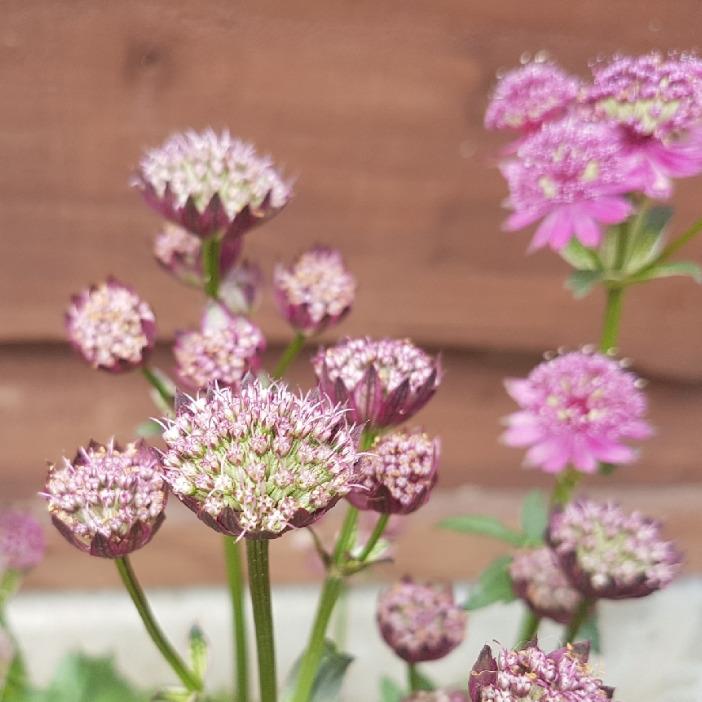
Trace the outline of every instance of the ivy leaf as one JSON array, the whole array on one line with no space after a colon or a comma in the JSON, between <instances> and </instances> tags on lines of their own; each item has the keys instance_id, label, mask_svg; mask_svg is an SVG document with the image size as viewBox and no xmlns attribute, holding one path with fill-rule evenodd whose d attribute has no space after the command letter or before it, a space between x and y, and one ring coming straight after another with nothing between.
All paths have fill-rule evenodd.
<instances>
[{"instance_id":1,"label":"ivy leaf","mask_svg":"<svg viewBox=\"0 0 702 702\"><path fill-rule=\"evenodd\" d=\"M544 542L544 535L548 524L549 516L548 502L544 494L539 489L528 493L525 498L522 509L521 522L523 531L530 544L539 545Z\"/></svg>"},{"instance_id":2,"label":"ivy leaf","mask_svg":"<svg viewBox=\"0 0 702 702\"><path fill-rule=\"evenodd\" d=\"M498 602L508 603L516 599L509 573L509 567L512 561L511 556L504 556L491 563L481 575L477 584L473 587L468 600L463 607L470 611L480 609Z\"/></svg>"},{"instance_id":3,"label":"ivy leaf","mask_svg":"<svg viewBox=\"0 0 702 702\"><path fill-rule=\"evenodd\" d=\"M394 681L385 675L381 680L380 685L380 702L401 702L405 696L405 691Z\"/></svg>"},{"instance_id":4,"label":"ivy leaf","mask_svg":"<svg viewBox=\"0 0 702 702\"><path fill-rule=\"evenodd\" d=\"M439 523L438 527L462 533L473 533L492 537L508 543L515 546L521 546L525 544L525 539L524 535L506 526L501 522L493 517L480 515L465 515L445 519Z\"/></svg>"},{"instance_id":5,"label":"ivy leaf","mask_svg":"<svg viewBox=\"0 0 702 702\"><path fill-rule=\"evenodd\" d=\"M348 667L353 660L352 656L339 651L333 642L326 639L322 656L317 672L309 702L338 702L343 680ZM283 702L291 702L297 681L301 659L298 658L292 669L282 695Z\"/></svg>"},{"instance_id":6,"label":"ivy leaf","mask_svg":"<svg viewBox=\"0 0 702 702\"><path fill-rule=\"evenodd\" d=\"M562 258L574 268L580 270L598 270L599 266L596 252L584 246L577 238L573 237L567 246L559 252Z\"/></svg>"},{"instance_id":7,"label":"ivy leaf","mask_svg":"<svg viewBox=\"0 0 702 702\"><path fill-rule=\"evenodd\" d=\"M684 276L691 277L696 283L702 283L702 268L697 264L691 261L679 261L675 262L665 263L658 264L631 277L636 282L641 282L654 279L678 276Z\"/></svg>"},{"instance_id":8,"label":"ivy leaf","mask_svg":"<svg viewBox=\"0 0 702 702\"><path fill-rule=\"evenodd\" d=\"M566 288L570 290L576 299L586 297L598 283L603 280L603 272L599 270L575 270L568 277L565 284Z\"/></svg>"}]
</instances>

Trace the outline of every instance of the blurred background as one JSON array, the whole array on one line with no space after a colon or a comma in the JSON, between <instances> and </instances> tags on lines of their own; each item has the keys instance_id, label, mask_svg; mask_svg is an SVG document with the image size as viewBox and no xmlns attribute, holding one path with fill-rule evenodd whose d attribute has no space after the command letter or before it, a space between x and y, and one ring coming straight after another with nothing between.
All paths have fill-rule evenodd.
<instances>
[{"instance_id":1,"label":"blurred background","mask_svg":"<svg viewBox=\"0 0 702 702\"><path fill-rule=\"evenodd\" d=\"M361 287L353 313L335 334L406 336L445 357L446 381L418 421L443 437L444 455L440 484L430 504L403 525L395 564L378 570L373 577L386 578L405 572L470 581L501 548L487 541L435 531L432 527L442 516L470 511L492 513L514 522L526 488L548 483L520 466L521 452L499 446L500 418L513 408L502 387L503 377L526 373L546 350L597 340L603 303L597 294L577 303L562 286L567 267L551 252L527 256L528 234L504 234L500 229L505 188L493 160L503 140L483 131L482 115L497 73L544 51L568 69L584 75L588 60L602 54L698 46L702 5L698 0L601 0L520 2L516 0L341 1L188 1L3 0L0 33L0 158L0 223L0 406L3 449L0 486L2 501L30 501L43 484L46 460L56 460L89 439L130 438L138 424L154 412L139 374L117 377L93 372L67 349L61 319L70 294L110 273L133 285L156 309L162 343L156 362L169 369L168 346L174 330L196 322L202 299L164 274L151 257L151 242L161 223L127 184L143 148L158 144L175 129L227 128L272 156L296 182L296 198L279 217L247 236L246 254L266 269L319 241L341 248ZM668 280L632 290L625 302L621 351L650 382L651 414L659 434L647 444L640 463L620 471L606 483L606 493L664 519L687 554L688 573L702 570L700 507L702 495L702 294L689 280ZM224 580L219 540L174 503L168 521L152 545L133 560L149 586L215 585ZM50 532L49 558L28 580L29 587L45 589L116 587L117 576L107 563L81 555ZM297 538L274 542L274 575L278 584L316 580ZM675 226L685 227L700 215L700 179L688 179L677 186ZM291 335L267 296L258 318L268 337L271 361ZM302 360L293 371L301 385L312 384L310 368ZM688 257L702 259L702 240L696 241ZM604 484L592 481L592 491L600 495Z\"/></svg>"}]
</instances>

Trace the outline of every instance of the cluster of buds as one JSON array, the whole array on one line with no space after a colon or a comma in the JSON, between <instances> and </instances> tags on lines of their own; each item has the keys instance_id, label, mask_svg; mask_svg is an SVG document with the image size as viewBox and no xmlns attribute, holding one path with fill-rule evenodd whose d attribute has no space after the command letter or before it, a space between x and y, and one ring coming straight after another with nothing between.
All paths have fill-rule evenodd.
<instances>
[{"instance_id":1,"label":"cluster of buds","mask_svg":"<svg viewBox=\"0 0 702 702\"><path fill-rule=\"evenodd\" d=\"M177 333L173 351L176 360L178 375L185 384L194 389L203 388L213 382L228 386L237 387L248 372L256 372L260 368L261 356L265 348L265 339L260 329L244 316L230 314L222 305L214 304L204 314L200 329Z\"/></svg>"},{"instance_id":2,"label":"cluster of buds","mask_svg":"<svg viewBox=\"0 0 702 702\"><path fill-rule=\"evenodd\" d=\"M451 586L432 583L418 583L409 578L405 578L381 593L378 601L377 620L382 637L399 657L411 664L440 659L456 648L464 640L466 625L466 613L455 602Z\"/></svg>"},{"instance_id":3,"label":"cluster of buds","mask_svg":"<svg viewBox=\"0 0 702 702\"><path fill-rule=\"evenodd\" d=\"M167 486L161 475L161 464L158 452L141 441L127 444L123 449L111 440L106 446L92 441L86 447L79 449L73 461L64 458L61 463L50 466L44 494L54 524L62 535L77 548L92 555L113 558L124 556L146 545L162 524L167 496Z\"/></svg>"},{"instance_id":4,"label":"cluster of buds","mask_svg":"<svg viewBox=\"0 0 702 702\"><path fill-rule=\"evenodd\" d=\"M71 304L66 313L65 320L68 337L71 344L92 367L113 372L120 372L142 365L154 346L156 329L154 315L150 307L131 289L110 277L105 283L92 286L71 298Z\"/></svg>"},{"instance_id":5,"label":"cluster of buds","mask_svg":"<svg viewBox=\"0 0 702 702\"><path fill-rule=\"evenodd\" d=\"M466 692L455 690L435 690L433 691L418 691L406 698L401 702L470 702Z\"/></svg>"},{"instance_id":6,"label":"cluster of buds","mask_svg":"<svg viewBox=\"0 0 702 702\"><path fill-rule=\"evenodd\" d=\"M0 512L0 574L8 570L23 573L32 569L40 563L44 556L46 547L43 529L35 517L28 512L17 509L8 509Z\"/></svg>"},{"instance_id":7,"label":"cluster of buds","mask_svg":"<svg viewBox=\"0 0 702 702\"><path fill-rule=\"evenodd\" d=\"M229 388L210 387L207 393L191 398L183 396L177 399L177 417L164 420L165 430L163 436L167 449L164 456L165 476L174 494L206 524L219 531L235 537L275 538L292 528L308 526L320 517L351 489L357 474L356 432L348 425L344 409L316 396L295 394L279 383L266 386L260 381L251 379L236 393Z\"/></svg>"},{"instance_id":8,"label":"cluster of buds","mask_svg":"<svg viewBox=\"0 0 702 702\"><path fill-rule=\"evenodd\" d=\"M356 283L354 278L345 266L340 252L324 247L316 247L299 256L290 267L279 265L275 269L273 281L277 303L283 315L295 330L307 336L313 336L338 323L349 313L355 297Z\"/></svg>"},{"instance_id":9,"label":"cluster of buds","mask_svg":"<svg viewBox=\"0 0 702 702\"><path fill-rule=\"evenodd\" d=\"M602 681L594 676L588 665L589 644L577 644L546 653L534 641L517 650L500 649L495 657L489 645L484 647L471 673L469 684L470 702L528 702L540 700L551 702L607 702L612 699L614 690L604 685Z\"/></svg>"},{"instance_id":10,"label":"cluster of buds","mask_svg":"<svg viewBox=\"0 0 702 702\"><path fill-rule=\"evenodd\" d=\"M520 405L520 410L506 418L508 428L502 439L508 446L529 447L525 461L528 466L537 467L549 473L560 473L569 465L582 472L595 473L600 462L615 464L629 463L635 459L637 453L622 441L630 439L644 439L651 435L651 428L644 418L647 407L646 397L641 388L641 381L616 360L586 348L550 358L536 367L525 379L507 379L505 384L510 396Z\"/></svg>"},{"instance_id":11,"label":"cluster of buds","mask_svg":"<svg viewBox=\"0 0 702 702\"><path fill-rule=\"evenodd\" d=\"M367 454L362 455L359 466L359 485L350 492L346 499L359 510L371 510L386 514L410 514L427 502L438 477L438 466L440 443L438 438L431 439L425 432L398 430L377 439Z\"/></svg>"},{"instance_id":12,"label":"cluster of buds","mask_svg":"<svg viewBox=\"0 0 702 702\"><path fill-rule=\"evenodd\" d=\"M643 597L668 585L674 578L679 570L682 558L674 544L662 538L660 523L637 512L627 513L614 503L604 503L583 499L570 503L552 515L548 531L548 540L569 580L587 598L621 599Z\"/></svg>"},{"instance_id":13,"label":"cluster of buds","mask_svg":"<svg viewBox=\"0 0 702 702\"><path fill-rule=\"evenodd\" d=\"M313 365L321 391L336 402L342 403L349 408L351 420L358 424L366 424L375 429L397 425L409 419L426 404L436 391L442 376L440 361L431 357L408 340L381 339L375 340L365 337L345 340L332 347L320 350L313 359Z\"/></svg>"}]
</instances>

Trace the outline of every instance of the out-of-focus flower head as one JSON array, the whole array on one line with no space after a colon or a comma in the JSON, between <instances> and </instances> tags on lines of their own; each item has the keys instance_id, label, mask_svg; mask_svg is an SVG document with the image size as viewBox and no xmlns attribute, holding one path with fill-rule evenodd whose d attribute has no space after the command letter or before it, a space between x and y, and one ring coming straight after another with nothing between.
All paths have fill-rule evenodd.
<instances>
[{"instance_id":1,"label":"out-of-focus flower head","mask_svg":"<svg viewBox=\"0 0 702 702\"><path fill-rule=\"evenodd\" d=\"M470 702L528 702L539 700L546 702L607 702L612 699L614 690L604 685L602 681L594 676L587 662L589 657L589 644L572 645L547 653L540 649L536 642L530 642L519 650L500 649L495 656L489 645L485 646L472 670L469 682Z\"/></svg>"},{"instance_id":2,"label":"out-of-focus flower head","mask_svg":"<svg viewBox=\"0 0 702 702\"><path fill-rule=\"evenodd\" d=\"M130 553L144 546L152 539L165 518L164 511L167 498L167 487L161 475L161 465L158 452L141 441L127 444L123 449L111 440L106 446L93 441L79 450L72 462L65 458L62 463L50 466L44 495L54 524L62 535L77 548L94 556L116 558Z\"/></svg>"},{"instance_id":3,"label":"out-of-focus flower head","mask_svg":"<svg viewBox=\"0 0 702 702\"><path fill-rule=\"evenodd\" d=\"M525 549L516 553L510 565L509 571L514 591L537 616L549 618L563 624L570 622L582 600L580 593L572 585L564 573L554 552L548 547L533 549Z\"/></svg>"},{"instance_id":4,"label":"out-of-focus flower head","mask_svg":"<svg viewBox=\"0 0 702 702\"><path fill-rule=\"evenodd\" d=\"M572 502L552 514L547 537L560 562L562 568L575 587L588 598L624 599L646 596L668 585L679 571L682 558L674 544L662 538L660 523L637 512L626 513L616 503L580 499Z\"/></svg>"},{"instance_id":5,"label":"out-of-focus flower head","mask_svg":"<svg viewBox=\"0 0 702 702\"><path fill-rule=\"evenodd\" d=\"M549 473L559 473L569 465L582 472L595 473L599 463L624 464L633 461L638 454L623 442L629 439L643 439L651 435L652 429L644 418L647 407L646 397L640 388L641 383L635 374L624 369L616 359L585 349L556 356L539 364L526 378L505 380L507 391L520 407L519 411L505 418L508 428L501 439L509 446L529 448L526 457L526 465L539 468Z\"/></svg>"},{"instance_id":6,"label":"out-of-focus flower head","mask_svg":"<svg viewBox=\"0 0 702 702\"><path fill-rule=\"evenodd\" d=\"M470 702L468 695L464 692L456 690L436 690L432 691L422 691L416 692L408 697L404 698L402 702Z\"/></svg>"},{"instance_id":7,"label":"out-of-focus flower head","mask_svg":"<svg viewBox=\"0 0 702 702\"><path fill-rule=\"evenodd\" d=\"M568 117L560 121L544 124L541 129L525 139L518 148L515 155L500 165L509 187L508 203L513 212L503 225L508 231L518 230L540 221L531 243L531 251L546 246L560 251L575 237L586 247L596 247L601 243L603 226L619 223L627 219L634 209L626 194L642 189L643 175L636 159L625 154L615 129L608 124L590 122L576 117Z\"/></svg>"},{"instance_id":8,"label":"out-of-focus flower head","mask_svg":"<svg viewBox=\"0 0 702 702\"><path fill-rule=\"evenodd\" d=\"M70 343L93 368L116 372L122 372L142 365L155 344L156 327L154 314L149 306L132 289L113 278L109 278L106 282L92 286L71 298L71 303L65 315L66 330Z\"/></svg>"},{"instance_id":9,"label":"out-of-focus flower head","mask_svg":"<svg viewBox=\"0 0 702 702\"><path fill-rule=\"evenodd\" d=\"M356 480L356 432L348 425L345 410L316 395L293 394L283 383L264 385L260 380L250 379L237 391L212 385L206 393L193 398L182 396L176 400L177 412L175 419L166 419L163 437L167 447L164 459L166 478L176 496L206 524L216 530L235 537L276 538L292 528L308 526L319 518L347 493Z\"/></svg>"},{"instance_id":10,"label":"out-of-focus flower head","mask_svg":"<svg viewBox=\"0 0 702 702\"><path fill-rule=\"evenodd\" d=\"M356 288L356 281L346 267L339 251L325 247L317 246L299 256L290 267L278 265L274 272L273 282L276 299L281 313L294 329L308 336L317 334L341 321L349 312L354 300Z\"/></svg>"},{"instance_id":11,"label":"out-of-focus flower head","mask_svg":"<svg viewBox=\"0 0 702 702\"><path fill-rule=\"evenodd\" d=\"M398 430L377 439L367 454L362 457L360 463L359 485L350 492L346 499L359 510L369 510L389 514L408 514L415 511L428 501L432 490L437 481L440 444L439 438L431 439L425 432Z\"/></svg>"},{"instance_id":12,"label":"out-of-focus flower head","mask_svg":"<svg viewBox=\"0 0 702 702\"><path fill-rule=\"evenodd\" d=\"M653 197L667 197L671 190L670 178L694 175L702 171L702 63L695 55L680 53L663 54L656 51L640 56L616 56L607 62L601 61L593 64L593 83L587 94L586 100L601 118L622 128L622 140L627 149L641 158L646 166L646 193Z\"/></svg>"},{"instance_id":13,"label":"out-of-focus flower head","mask_svg":"<svg viewBox=\"0 0 702 702\"><path fill-rule=\"evenodd\" d=\"M185 331L176 333L173 351L176 360L178 376L190 387L194 389L203 388L215 381L222 385L237 387L247 373L257 371L260 366L262 354L265 348L265 339L260 329L244 316L231 314L222 306L216 303L208 308L203 317L200 330Z\"/></svg>"},{"instance_id":14,"label":"out-of-focus flower head","mask_svg":"<svg viewBox=\"0 0 702 702\"><path fill-rule=\"evenodd\" d=\"M436 391L442 376L440 359L431 357L408 340L383 339L379 340L364 337L344 340L336 345L319 351L312 361L321 391L336 402L343 403L349 408L352 421L358 424L366 423L375 428L383 428L399 424L409 419L426 404Z\"/></svg>"},{"instance_id":15,"label":"out-of-focus flower head","mask_svg":"<svg viewBox=\"0 0 702 702\"><path fill-rule=\"evenodd\" d=\"M46 547L43 529L35 517L29 512L14 508L10 508L0 511L0 573L7 570L26 572L32 569L40 563L44 556Z\"/></svg>"},{"instance_id":16,"label":"out-of-focus flower head","mask_svg":"<svg viewBox=\"0 0 702 702\"><path fill-rule=\"evenodd\" d=\"M451 586L435 583L418 583L409 578L405 578L381 593L378 601L377 620L382 637L398 656L409 663L436 660L447 655L464 640L466 625L466 613L455 602Z\"/></svg>"},{"instance_id":17,"label":"out-of-focus flower head","mask_svg":"<svg viewBox=\"0 0 702 702\"><path fill-rule=\"evenodd\" d=\"M234 314L249 315L255 308L259 300L263 279L263 275L261 269L257 264L250 261L244 260L231 267L220 282L219 299L228 310Z\"/></svg>"},{"instance_id":18,"label":"out-of-focus flower head","mask_svg":"<svg viewBox=\"0 0 702 702\"><path fill-rule=\"evenodd\" d=\"M580 88L580 81L552 62L540 62L534 61L512 70L500 77L485 114L485 126L490 129L515 130L523 133L533 131L546 122L562 116L574 102Z\"/></svg>"},{"instance_id":19,"label":"out-of-focus flower head","mask_svg":"<svg viewBox=\"0 0 702 702\"><path fill-rule=\"evenodd\" d=\"M239 236L277 212L288 202L291 196L291 188L282 178L269 158L258 155L252 145L234 138L227 130L217 133L210 129L201 132L190 131L174 134L159 147L146 152L132 183L142 194L146 202L168 220L203 238L218 234L226 238Z\"/></svg>"}]
</instances>

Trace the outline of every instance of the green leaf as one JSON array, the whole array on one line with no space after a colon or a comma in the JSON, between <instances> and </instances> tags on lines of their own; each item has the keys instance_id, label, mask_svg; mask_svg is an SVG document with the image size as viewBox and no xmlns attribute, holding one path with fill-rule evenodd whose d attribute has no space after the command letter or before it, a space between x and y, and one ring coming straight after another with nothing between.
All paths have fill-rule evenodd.
<instances>
[{"instance_id":1,"label":"green leaf","mask_svg":"<svg viewBox=\"0 0 702 702\"><path fill-rule=\"evenodd\" d=\"M523 531L530 544L537 545L542 544L544 540L544 535L548 524L549 516L548 502L544 494L539 489L528 493L525 498L522 509L521 521Z\"/></svg>"},{"instance_id":2,"label":"green leaf","mask_svg":"<svg viewBox=\"0 0 702 702\"><path fill-rule=\"evenodd\" d=\"M696 263L689 261L678 261L676 262L664 263L658 264L644 271L632 276L632 280L639 282L660 278L664 278L678 276L686 276L691 277L696 283L702 283L702 268Z\"/></svg>"},{"instance_id":3,"label":"green leaf","mask_svg":"<svg viewBox=\"0 0 702 702\"><path fill-rule=\"evenodd\" d=\"M575 298L579 299L587 296L598 283L603 280L603 272L598 270L575 270L568 277L565 284L567 289L571 291Z\"/></svg>"},{"instance_id":4,"label":"green leaf","mask_svg":"<svg viewBox=\"0 0 702 702\"><path fill-rule=\"evenodd\" d=\"M584 246L575 236L566 247L559 252L564 260L576 269L581 270L595 270L600 267L597 254L596 252Z\"/></svg>"},{"instance_id":5,"label":"green leaf","mask_svg":"<svg viewBox=\"0 0 702 702\"><path fill-rule=\"evenodd\" d=\"M433 691L437 689L437 686L435 682L425 674L415 667L414 678L415 682L419 690L426 691Z\"/></svg>"},{"instance_id":6,"label":"green leaf","mask_svg":"<svg viewBox=\"0 0 702 702\"><path fill-rule=\"evenodd\" d=\"M333 642L326 640L324 650L316 676L309 702L338 702L344 677L349 665L353 662L353 657L345 653L339 651ZM285 702L290 702L293 696L297 681L301 659L298 658L291 671L281 698Z\"/></svg>"},{"instance_id":7,"label":"green leaf","mask_svg":"<svg viewBox=\"0 0 702 702\"><path fill-rule=\"evenodd\" d=\"M509 567L513 558L509 556L504 556L491 563L481 575L477 584L473 587L468 600L463 607L468 610L476 610L498 602L508 603L516 599L509 573Z\"/></svg>"},{"instance_id":8,"label":"green leaf","mask_svg":"<svg viewBox=\"0 0 702 702\"><path fill-rule=\"evenodd\" d=\"M381 679L380 686L380 702L402 702L405 696L405 691L395 682L386 676Z\"/></svg>"},{"instance_id":9,"label":"green leaf","mask_svg":"<svg viewBox=\"0 0 702 702\"><path fill-rule=\"evenodd\" d=\"M630 274L634 273L653 262L662 250L665 238L665 229L673 214L672 208L664 206L657 206L649 209L644 216L644 220L636 236L629 242L626 260L624 267L624 272Z\"/></svg>"},{"instance_id":10,"label":"green leaf","mask_svg":"<svg viewBox=\"0 0 702 702\"><path fill-rule=\"evenodd\" d=\"M192 625L189 636L189 654L193 670L200 680L204 679L207 668L207 660L208 648L204 633L198 625Z\"/></svg>"},{"instance_id":11,"label":"green leaf","mask_svg":"<svg viewBox=\"0 0 702 702\"><path fill-rule=\"evenodd\" d=\"M593 652L597 653L601 653L601 637L599 627L597 608L593 607L591 611L580 627L576 636L576 640L590 640Z\"/></svg>"},{"instance_id":12,"label":"green leaf","mask_svg":"<svg viewBox=\"0 0 702 702\"><path fill-rule=\"evenodd\" d=\"M30 689L22 656L18 652L12 660L6 673L4 685L0 681L0 702L27 702L33 698L33 694Z\"/></svg>"},{"instance_id":13,"label":"green leaf","mask_svg":"<svg viewBox=\"0 0 702 702\"><path fill-rule=\"evenodd\" d=\"M463 533L473 533L492 537L506 542L515 546L520 546L524 545L525 539L524 535L506 526L501 522L493 517L481 515L465 515L445 519L438 524L440 528L446 529Z\"/></svg>"},{"instance_id":14,"label":"green leaf","mask_svg":"<svg viewBox=\"0 0 702 702\"><path fill-rule=\"evenodd\" d=\"M139 437L146 438L151 438L161 436L163 429L156 421L149 419L138 425L136 432Z\"/></svg>"}]
</instances>

